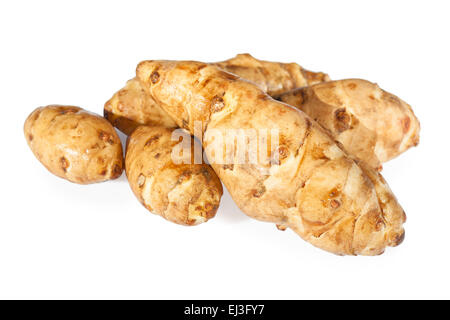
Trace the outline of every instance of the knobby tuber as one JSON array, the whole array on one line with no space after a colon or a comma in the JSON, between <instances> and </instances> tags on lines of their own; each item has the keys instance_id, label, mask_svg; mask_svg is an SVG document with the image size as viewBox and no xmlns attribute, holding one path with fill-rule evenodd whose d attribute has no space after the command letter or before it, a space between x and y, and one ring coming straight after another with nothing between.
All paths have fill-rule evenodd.
<instances>
[{"instance_id":1,"label":"knobby tuber","mask_svg":"<svg viewBox=\"0 0 450 320\"><path fill-rule=\"evenodd\" d=\"M202 122L204 133L203 145L208 158L217 159L214 152L223 148L216 137L230 129L253 129L278 130L280 144L278 148L279 164L260 162L253 164L241 164L223 165L224 161L212 163L213 168L239 207L250 217L291 228L303 238L315 246L337 254L381 255L386 246L395 246L403 241L405 214L387 185L379 174L364 164L359 165L341 149L325 130L303 112L273 99L257 86L215 66L193 61L143 61L137 67L137 75L144 89L175 121L177 125L189 130L194 135L196 121Z\"/></svg>"}]
</instances>

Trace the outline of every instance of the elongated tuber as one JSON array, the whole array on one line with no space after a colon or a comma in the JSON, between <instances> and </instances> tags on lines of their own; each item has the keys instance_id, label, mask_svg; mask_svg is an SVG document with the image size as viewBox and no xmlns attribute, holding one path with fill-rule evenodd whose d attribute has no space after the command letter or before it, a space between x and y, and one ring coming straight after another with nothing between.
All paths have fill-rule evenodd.
<instances>
[{"instance_id":1,"label":"elongated tuber","mask_svg":"<svg viewBox=\"0 0 450 320\"><path fill-rule=\"evenodd\" d=\"M386 246L396 246L403 240L405 215L396 199L380 175L364 165L360 166L338 147L335 142L315 121L296 109L273 99L257 86L217 67L198 62L186 61L143 61L137 67L137 75L146 92L174 119L178 126L188 129L192 134L196 134L196 122L201 122L204 133L203 147L209 159L217 159L212 164L214 170L225 185L238 206L250 217L291 228L303 238L315 246L337 254L381 255ZM275 130L279 133L278 160L275 164L258 159L256 163L240 163L234 158L232 164L228 164L215 153L224 147L217 138L231 129Z\"/></svg>"},{"instance_id":2,"label":"elongated tuber","mask_svg":"<svg viewBox=\"0 0 450 320\"><path fill-rule=\"evenodd\" d=\"M397 156L418 143L420 126L418 121L409 105L394 95L383 90L377 85L368 81L359 79L348 79L317 84L307 87L297 89L280 95L280 100L298 108L307 114L328 130L332 137L341 143L346 151L369 164L372 168L380 168L381 164Z\"/></svg>"},{"instance_id":3,"label":"elongated tuber","mask_svg":"<svg viewBox=\"0 0 450 320\"><path fill-rule=\"evenodd\" d=\"M180 155L179 163L174 163L172 156L173 148L178 142L171 139L173 129L158 127L141 126L134 130L128 140L125 160L126 166L126 173L132 190L141 203L149 210L172 222L183 225L196 225L207 221L215 216L222 194L222 185L211 167L205 164L192 164L193 153L190 146L186 152ZM185 132L183 137L191 145L193 140L189 134Z\"/></svg>"},{"instance_id":4,"label":"elongated tuber","mask_svg":"<svg viewBox=\"0 0 450 320\"><path fill-rule=\"evenodd\" d=\"M235 74L243 78L251 81L258 85L263 90L272 96L300 87L306 86L330 80L327 74L320 72L313 72L305 69L296 63L285 63L266 61L257 59L249 54L238 54L234 58L221 62L213 63L217 66L227 71Z\"/></svg>"},{"instance_id":5,"label":"elongated tuber","mask_svg":"<svg viewBox=\"0 0 450 320\"><path fill-rule=\"evenodd\" d=\"M272 95L280 94L295 88L330 80L328 75L321 72L312 72L305 69L295 63L282 63L265 61L256 59L248 54L238 54L236 57L222 62L212 63L212 64L238 75L257 84L265 91ZM143 90L138 80L134 78L128 81L125 87L116 92L111 99L106 102L104 108L104 116L116 127L123 132L128 135L137 127L141 125L172 127L176 127L175 123L169 115L150 97Z\"/></svg>"},{"instance_id":6,"label":"elongated tuber","mask_svg":"<svg viewBox=\"0 0 450 320\"><path fill-rule=\"evenodd\" d=\"M277 99L299 108L318 122L338 141L349 154L368 163L372 168L381 169L383 163L399 155L418 143L420 125L410 106L397 97L381 89L377 85L365 80L355 79L316 83L329 80L327 74L308 72L296 64L285 64L258 60L247 54L240 54L234 58L215 64L259 85L264 90L272 93L290 89L294 85L309 84L309 87L298 88L278 95ZM118 92L105 105L105 117L119 129L127 134L134 128L141 124L158 125L172 127L176 126L170 116L150 97L142 89L138 79L132 79Z\"/></svg>"}]
</instances>

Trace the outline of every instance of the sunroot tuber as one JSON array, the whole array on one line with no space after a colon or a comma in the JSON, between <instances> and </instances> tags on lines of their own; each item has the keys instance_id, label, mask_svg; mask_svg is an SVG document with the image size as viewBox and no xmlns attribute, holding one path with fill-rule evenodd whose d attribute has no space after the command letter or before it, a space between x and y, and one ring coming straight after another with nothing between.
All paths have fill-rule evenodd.
<instances>
[{"instance_id":1,"label":"sunroot tuber","mask_svg":"<svg viewBox=\"0 0 450 320\"><path fill-rule=\"evenodd\" d=\"M85 111L79 107L71 106L52 105L45 107L41 107L34 110L25 121L24 127L25 139L36 157L51 173L75 183L84 184L95 183L117 178L121 175L123 168L123 156L121 142L115 130L108 121L98 115Z\"/></svg>"},{"instance_id":2,"label":"sunroot tuber","mask_svg":"<svg viewBox=\"0 0 450 320\"><path fill-rule=\"evenodd\" d=\"M316 83L329 80L326 74L309 72L295 64L285 64L258 60L247 54L240 54L234 58L215 64L259 85L263 89L273 94L306 83L312 86L295 89L275 96L280 100L300 109L317 121L338 141L349 154L368 163L372 168L381 169L383 163L397 156L418 143L420 125L410 106L395 96L380 89L377 85L364 80L353 79ZM138 79L132 79L118 92L105 105L105 116L120 130L128 134L134 128L141 124L160 125L171 127L176 126L170 116L150 97L142 89Z\"/></svg>"},{"instance_id":3,"label":"sunroot tuber","mask_svg":"<svg viewBox=\"0 0 450 320\"><path fill-rule=\"evenodd\" d=\"M332 137L341 143L346 151L352 155L364 161L374 168L380 168L381 164L397 156L418 143L420 126L418 121L409 105L397 97L381 89L375 84L365 80L357 79L348 79L316 84L308 87L300 88L280 95L278 99L300 109L328 130Z\"/></svg>"},{"instance_id":4,"label":"sunroot tuber","mask_svg":"<svg viewBox=\"0 0 450 320\"><path fill-rule=\"evenodd\" d=\"M141 203L149 210L172 222L183 225L196 225L207 221L215 216L222 194L222 185L211 167L205 164L191 164L193 153L190 146L180 157L180 163L174 163L172 159L172 149L178 142L171 139L173 129L158 127L141 126L134 130L128 139L125 162L126 166L126 173L132 190ZM191 146L193 140L189 134L185 132L183 137Z\"/></svg>"},{"instance_id":5,"label":"sunroot tuber","mask_svg":"<svg viewBox=\"0 0 450 320\"><path fill-rule=\"evenodd\" d=\"M222 62L213 63L213 64L238 75L257 84L265 91L272 95L279 94L301 86L309 85L329 80L329 76L321 72L312 72L305 69L295 63L281 63L258 60L248 54L238 54L236 57ZM111 99L105 103L104 112L104 116L116 127L123 132L128 135L139 125L161 126L168 127L176 127L175 123L169 115L150 97L143 91L138 80L134 78L128 81L125 87L116 92Z\"/></svg>"},{"instance_id":6,"label":"sunroot tuber","mask_svg":"<svg viewBox=\"0 0 450 320\"><path fill-rule=\"evenodd\" d=\"M259 60L248 54L238 54L237 56L225 61L213 64L227 71L235 74L256 84L263 90L272 96L300 87L306 86L330 80L327 74L320 72L312 72L305 69L296 63L282 63Z\"/></svg>"},{"instance_id":7,"label":"sunroot tuber","mask_svg":"<svg viewBox=\"0 0 450 320\"><path fill-rule=\"evenodd\" d=\"M190 61L143 61L137 67L137 75L146 92L174 119L178 126L188 129L193 135L196 122L201 121L204 134L203 146L209 159L218 159L215 151L223 149L217 136L231 129L279 130L278 163L272 164L259 160L254 164L234 162L226 165L224 160L211 163L214 169L240 208L251 217L291 228L303 238L315 246L337 254L351 254L372 255L381 254L387 246L396 246L403 240L404 232L402 225L405 220L404 212L380 175L363 164L359 166L339 148L331 137L317 124L305 114L287 105L274 100L258 87L212 65Z\"/></svg>"}]
</instances>

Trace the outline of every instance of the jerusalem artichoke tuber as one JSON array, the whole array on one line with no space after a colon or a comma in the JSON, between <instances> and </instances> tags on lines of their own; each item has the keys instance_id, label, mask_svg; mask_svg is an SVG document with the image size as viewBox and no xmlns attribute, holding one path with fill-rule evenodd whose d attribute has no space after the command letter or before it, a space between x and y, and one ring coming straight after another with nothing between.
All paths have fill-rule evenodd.
<instances>
[{"instance_id":1,"label":"jerusalem artichoke tuber","mask_svg":"<svg viewBox=\"0 0 450 320\"><path fill-rule=\"evenodd\" d=\"M240 54L234 58L214 64L257 84L264 90L272 93L283 92L277 98L300 109L317 121L338 141L349 154L368 163L372 168L381 169L383 163L397 156L418 143L420 125L410 106L395 96L381 89L377 85L364 80L352 79L318 83L329 80L327 74L309 72L295 64L285 64L258 60L247 54ZM130 130L141 124L160 125L171 127L176 126L170 116L150 97L146 95L137 79L132 79L118 92L105 105L105 116L120 130L128 134ZM301 85L306 83L311 86L284 92L295 85Z\"/></svg>"},{"instance_id":2,"label":"jerusalem artichoke tuber","mask_svg":"<svg viewBox=\"0 0 450 320\"><path fill-rule=\"evenodd\" d=\"M238 54L234 58L213 64L231 73L233 73L256 84L263 90L272 96L300 87L306 86L331 80L326 73L308 71L296 63L284 63L259 60L248 54Z\"/></svg>"},{"instance_id":3,"label":"jerusalem artichoke tuber","mask_svg":"<svg viewBox=\"0 0 450 320\"><path fill-rule=\"evenodd\" d=\"M100 116L86 111L78 107L73 106L52 105L35 109L26 120L24 126L24 133L28 144L36 157L50 172L69 181L80 184L87 184L105 181L118 178L122 174L123 168L123 156L121 142L115 130L110 123Z\"/></svg>"},{"instance_id":4,"label":"jerusalem artichoke tuber","mask_svg":"<svg viewBox=\"0 0 450 320\"><path fill-rule=\"evenodd\" d=\"M181 163L174 163L172 156L173 148L178 142L171 139L173 129L158 127L140 126L128 138L125 161L126 173L132 190L141 203L149 210L172 222L183 225L196 225L207 221L215 216L222 194L222 185L211 167L205 164L192 164L191 158L193 154L190 146L187 152L182 154L180 159ZM193 140L189 134L185 132L183 138L191 144Z\"/></svg>"},{"instance_id":5,"label":"jerusalem artichoke tuber","mask_svg":"<svg viewBox=\"0 0 450 320\"><path fill-rule=\"evenodd\" d=\"M317 84L307 87L299 88L289 92L281 94L278 99L300 109L328 130L332 137L341 143L347 152L365 162L374 168L380 168L381 164L397 156L418 143L420 126L418 121L409 105L394 95L380 89L378 85L365 80L357 79L348 79Z\"/></svg>"},{"instance_id":6,"label":"jerusalem artichoke tuber","mask_svg":"<svg viewBox=\"0 0 450 320\"><path fill-rule=\"evenodd\" d=\"M257 84L264 90L272 95L279 94L301 86L309 85L329 80L328 74L320 72L312 72L305 69L295 63L283 63L264 61L256 59L248 54L238 54L236 57L222 62L212 63L230 72L238 75ZM139 125L143 125L171 127L176 127L175 123L169 115L150 97L143 91L138 80L134 78L128 81L125 87L116 92L111 99L105 103L104 112L104 116L116 127L123 132L128 135Z\"/></svg>"},{"instance_id":7,"label":"jerusalem artichoke tuber","mask_svg":"<svg viewBox=\"0 0 450 320\"><path fill-rule=\"evenodd\" d=\"M145 91L174 119L178 126L188 129L192 135L196 133L194 129L197 121L201 122L204 133L203 143L208 159L217 159L216 151L224 149L217 136L226 134L228 129L253 129L278 130L280 143L278 149L279 163L272 164L259 160L254 164L234 162L225 166L222 158L211 164L240 208L250 217L291 228L303 238L315 246L337 254L351 254L372 255L381 254L387 246L396 246L403 240L404 232L402 225L405 220L404 212L380 175L363 164L359 166L339 148L331 137L316 123L305 114L285 104L274 100L258 87L212 65L189 61L143 61L137 67L137 75Z\"/></svg>"}]
</instances>

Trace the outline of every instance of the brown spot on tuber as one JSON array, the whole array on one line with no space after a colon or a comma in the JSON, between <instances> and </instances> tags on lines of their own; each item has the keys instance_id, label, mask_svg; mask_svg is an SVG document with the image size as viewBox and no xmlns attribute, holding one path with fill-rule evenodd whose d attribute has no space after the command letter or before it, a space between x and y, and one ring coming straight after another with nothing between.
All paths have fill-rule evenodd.
<instances>
[{"instance_id":1,"label":"brown spot on tuber","mask_svg":"<svg viewBox=\"0 0 450 320\"><path fill-rule=\"evenodd\" d=\"M347 113L345 108L340 108L335 111L335 122L334 124L336 129L339 133L344 131L350 128L350 121L351 119L349 114Z\"/></svg>"},{"instance_id":2,"label":"brown spot on tuber","mask_svg":"<svg viewBox=\"0 0 450 320\"><path fill-rule=\"evenodd\" d=\"M377 232L382 230L385 226L385 224L383 220L381 219L379 219L376 224L375 227L375 228Z\"/></svg>"},{"instance_id":3,"label":"brown spot on tuber","mask_svg":"<svg viewBox=\"0 0 450 320\"><path fill-rule=\"evenodd\" d=\"M155 154L154 158L156 159L160 158L161 154L162 153L158 153L156 154Z\"/></svg>"},{"instance_id":4,"label":"brown spot on tuber","mask_svg":"<svg viewBox=\"0 0 450 320\"><path fill-rule=\"evenodd\" d=\"M156 134L158 135L155 135L151 137L146 141L144 145L145 147L149 146L154 142L158 141L161 136L162 135Z\"/></svg>"},{"instance_id":5,"label":"brown spot on tuber","mask_svg":"<svg viewBox=\"0 0 450 320\"><path fill-rule=\"evenodd\" d=\"M115 164L113 168L113 174L112 178L116 178L120 176L122 172L122 167L120 166L121 165Z\"/></svg>"},{"instance_id":6,"label":"brown spot on tuber","mask_svg":"<svg viewBox=\"0 0 450 320\"><path fill-rule=\"evenodd\" d=\"M225 104L223 98L222 98L218 96L214 96L212 100L211 101L211 108L212 112L216 112L220 111L224 108Z\"/></svg>"},{"instance_id":7,"label":"brown spot on tuber","mask_svg":"<svg viewBox=\"0 0 450 320\"><path fill-rule=\"evenodd\" d=\"M32 120L34 122L38 119L41 114L42 110L42 107L38 109L34 114Z\"/></svg>"},{"instance_id":8,"label":"brown spot on tuber","mask_svg":"<svg viewBox=\"0 0 450 320\"><path fill-rule=\"evenodd\" d=\"M111 144L111 146L114 142L114 140L111 135L103 131L100 131L99 134L99 138L106 143Z\"/></svg>"},{"instance_id":9,"label":"brown spot on tuber","mask_svg":"<svg viewBox=\"0 0 450 320\"><path fill-rule=\"evenodd\" d=\"M316 146L313 147L311 151L311 156L315 159L329 159L325 154L323 148L316 145Z\"/></svg>"},{"instance_id":10,"label":"brown spot on tuber","mask_svg":"<svg viewBox=\"0 0 450 320\"><path fill-rule=\"evenodd\" d=\"M285 146L279 146L278 149L279 159L281 160L287 158L289 154L289 149Z\"/></svg>"},{"instance_id":11,"label":"brown spot on tuber","mask_svg":"<svg viewBox=\"0 0 450 320\"><path fill-rule=\"evenodd\" d=\"M78 109L74 108L63 108L61 109L60 109L59 113L62 115L71 113L75 113L78 112Z\"/></svg>"},{"instance_id":12,"label":"brown spot on tuber","mask_svg":"<svg viewBox=\"0 0 450 320\"><path fill-rule=\"evenodd\" d=\"M96 143L92 145L91 144L90 149L99 149L100 147L101 146L97 143Z\"/></svg>"},{"instance_id":13,"label":"brown spot on tuber","mask_svg":"<svg viewBox=\"0 0 450 320\"><path fill-rule=\"evenodd\" d=\"M186 170L182 172L179 177L176 184L180 184L186 180L187 180L191 177L192 173L192 171L188 170Z\"/></svg>"},{"instance_id":14,"label":"brown spot on tuber","mask_svg":"<svg viewBox=\"0 0 450 320\"><path fill-rule=\"evenodd\" d=\"M199 66L198 65L196 72L197 72L203 69L208 66L207 64L203 64Z\"/></svg>"},{"instance_id":15,"label":"brown spot on tuber","mask_svg":"<svg viewBox=\"0 0 450 320\"><path fill-rule=\"evenodd\" d=\"M330 202L330 206L334 209L336 209L340 206L340 202L334 199L333 198Z\"/></svg>"},{"instance_id":16,"label":"brown spot on tuber","mask_svg":"<svg viewBox=\"0 0 450 320\"><path fill-rule=\"evenodd\" d=\"M158 82L160 77L159 73L156 71L155 71L151 73L150 78L151 83L154 84Z\"/></svg>"},{"instance_id":17,"label":"brown spot on tuber","mask_svg":"<svg viewBox=\"0 0 450 320\"><path fill-rule=\"evenodd\" d=\"M28 140L31 142L33 139L33 135L31 134L28 135Z\"/></svg>"},{"instance_id":18,"label":"brown spot on tuber","mask_svg":"<svg viewBox=\"0 0 450 320\"><path fill-rule=\"evenodd\" d=\"M268 100L272 98L267 94L265 93L261 93L263 94L259 94L257 97L257 99L262 100ZM279 112L282 111L286 110L284 109L280 109Z\"/></svg>"},{"instance_id":19,"label":"brown spot on tuber","mask_svg":"<svg viewBox=\"0 0 450 320\"><path fill-rule=\"evenodd\" d=\"M399 245L404 241L405 237L405 232L404 230L401 234L397 234L394 239L393 242L393 246L397 246Z\"/></svg>"},{"instance_id":20,"label":"brown spot on tuber","mask_svg":"<svg viewBox=\"0 0 450 320\"><path fill-rule=\"evenodd\" d=\"M205 204L206 216L207 219L213 218L218 208L218 206L217 205L213 205L209 202Z\"/></svg>"},{"instance_id":21,"label":"brown spot on tuber","mask_svg":"<svg viewBox=\"0 0 450 320\"><path fill-rule=\"evenodd\" d=\"M222 168L225 170L233 170L234 168L234 164L225 164L227 165L223 165Z\"/></svg>"},{"instance_id":22,"label":"brown spot on tuber","mask_svg":"<svg viewBox=\"0 0 450 320\"><path fill-rule=\"evenodd\" d=\"M67 168L68 168L70 164L68 160L65 157L61 157L60 160L61 167L65 173L66 171L67 173Z\"/></svg>"},{"instance_id":23,"label":"brown spot on tuber","mask_svg":"<svg viewBox=\"0 0 450 320\"><path fill-rule=\"evenodd\" d=\"M105 170L104 168L99 174L103 176L105 176L107 172L106 168Z\"/></svg>"},{"instance_id":24,"label":"brown spot on tuber","mask_svg":"<svg viewBox=\"0 0 450 320\"><path fill-rule=\"evenodd\" d=\"M358 85L354 83L350 83L346 86L348 86L348 88L354 90L357 86Z\"/></svg>"},{"instance_id":25,"label":"brown spot on tuber","mask_svg":"<svg viewBox=\"0 0 450 320\"><path fill-rule=\"evenodd\" d=\"M308 98L308 96L305 89L301 89L294 91L294 96L295 96L299 99L295 102L300 106L306 103Z\"/></svg>"},{"instance_id":26,"label":"brown spot on tuber","mask_svg":"<svg viewBox=\"0 0 450 320\"><path fill-rule=\"evenodd\" d=\"M332 188L334 189L330 190L329 195L330 199L331 198L337 197L340 193L339 189L337 188Z\"/></svg>"},{"instance_id":27,"label":"brown spot on tuber","mask_svg":"<svg viewBox=\"0 0 450 320\"><path fill-rule=\"evenodd\" d=\"M127 95L129 90L125 89L123 89L118 92L119 97L121 97Z\"/></svg>"},{"instance_id":28,"label":"brown spot on tuber","mask_svg":"<svg viewBox=\"0 0 450 320\"><path fill-rule=\"evenodd\" d=\"M278 224L276 224L277 229L281 231L284 231L288 228L286 226Z\"/></svg>"},{"instance_id":29,"label":"brown spot on tuber","mask_svg":"<svg viewBox=\"0 0 450 320\"><path fill-rule=\"evenodd\" d=\"M406 117L401 120L401 124L403 129L403 133L407 133L409 131L410 127L410 125L411 121L409 117Z\"/></svg>"},{"instance_id":30,"label":"brown spot on tuber","mask_svg":"<svg viewBox=\"0 0 450 320\"><path fill-rule=\"evenodd\" d=\"M266 191L266 189L264 185L260 185L257 189L253 189L251 192L253 197L258 198L260 198Z\"/></svg>"}]
</instances>

